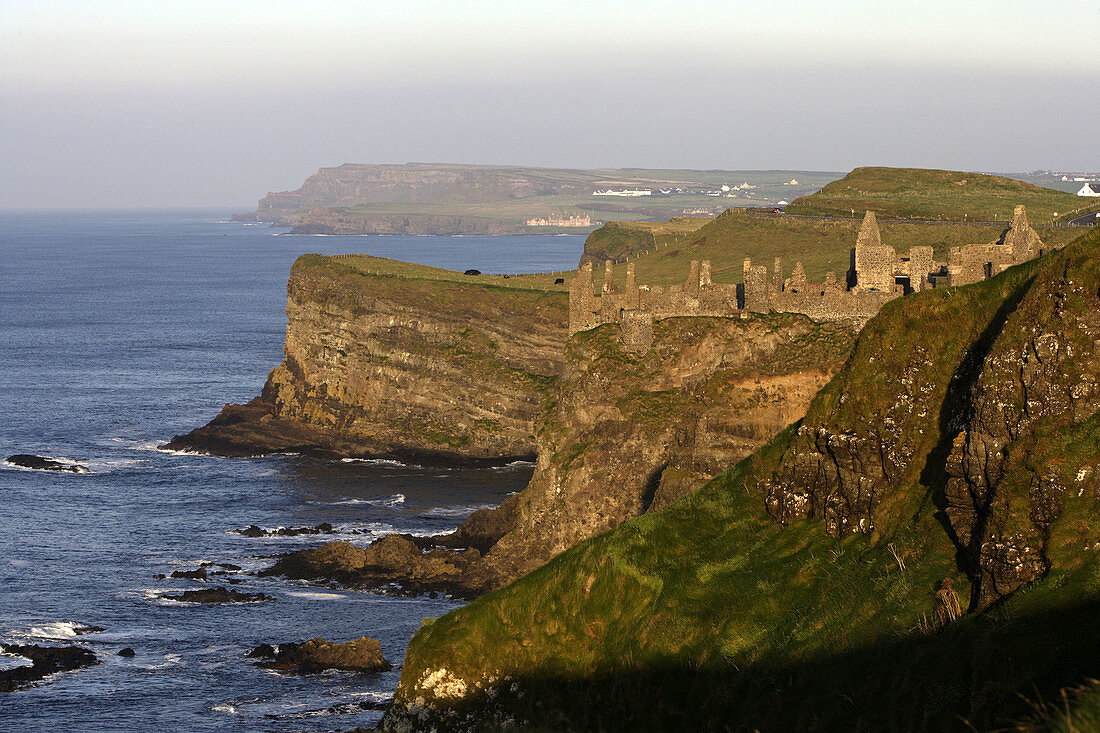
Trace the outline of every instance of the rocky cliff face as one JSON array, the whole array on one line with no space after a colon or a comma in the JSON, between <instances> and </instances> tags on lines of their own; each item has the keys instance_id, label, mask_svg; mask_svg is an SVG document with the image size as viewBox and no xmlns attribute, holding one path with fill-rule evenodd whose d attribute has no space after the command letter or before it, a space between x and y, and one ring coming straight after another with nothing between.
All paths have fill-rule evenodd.
<instances>
[{"instance_id":1,"label":"rocky cliff face","mask_svg":"<svg viewBox=\"0 0 1100 733\"><path fill-rule=\"evenodd\" d=\"M713 481L662 511L648 513L575 547L498 592L424 626L409 647L398 695L381 728L394 732L438 725L459 731L504 724L520 729L662 729L675 723L697 729L920 730L1013 728L1029 711L1021 699L1049 699L1100 674L1100 637L1094 633L1100 566L1100 233L965 289L934 290L891 302L865 327L845 368L813 399L804 419Z\"/></svg>"},{"instance_id":2,"label":"rocky cliff face","mask_svg":"<svg viewBox=\"0 0 1100 733\"><path fill-rule=\"evenodd\" d=\"M401 545L408 551L379 574L380 563L361 561L358 548L351 554L340 542L286 556L269 572L303 578L327 578L358 585L377 586L397 582L405 587L442 589L471 598L498 587L534 569L575 544L619 525L623 521L666 506L749 454L802 415L813 396L844 363L855 337L845 325L815 323L802 316L785 314L745 318L671 318L656 322L653 345L645 355L625 350L618 325L610 324L571 337L566 348L564 367L555 387L545 394L537 426L537 464L530 485L496 509L476 511L453 534ZM384 539L366 550L367 554L382 552ZM460 555L446 548L466 548Z\"/></svg>"},{"instance_id":3,"label":"rocky cliff face","mask_svg":"<svg viewBox=\"0 0 1100 733\"><path fill-rule=\"evenodd\" d=\"M904 304L867 328L855 355L864 367L851 369L804 422L779 468L766 482L768 511L784 524L806 518L821 519L832 536L888 532L911 481L924 479L936 494L972 581L970 608L980 611L1044 574L1051 565L1046 551L1052 523L1061 516L1066 493L1094 494L1100 480L1094 467L1100 451L1091 433L1100 401L1100 284L1092 252L1087 255L1060 254L1037 273L1033 268L1019 268L992 290L964 290L956 297L921 304L920 318L953 324L951 330L900 348L883 348L891 339L912 340L921 327L906 316Z\"/></svg>"},{"instance_id":4,"label":"rocky cliff face","mask_svg":"<svg viewBox=\"0 0 1100 733\"><path fill-rule=\"evenodd\" d=\"M295 263L288 284L288 323L284 362L273 370L260 398L245 406L229 406L209 425L172 441L170 447L231 455L253 455L271 451L318 450L348 455L459 462L473 460L504 461L535 456L534 422L539 402L561 367L568 304L565 293L509 288L466 281L409 278L372 272L371 258L304 256Z\"/></svg>"},{"instance_id":5,"label":"rocky cliff face","mask_svg":"<svg viewBox=\"0 0 1100 733\"><path fill-rule=\"evenodd\" d=\"M855 339L852 330L836 324L817 324L804 317L786 314L739 319L717 318L671 318L656 322L652 348L644 355L630 354L621 343L619 327L610 323L569 339L563 373L538 422L538 457L535 473L527 488L496 512L509 517L510 531L494 544L473 574L484 587L494 587L529 572L580 541L613 528L628 519L666 506L748 455L802 415L813 396L843 364Z\"/></svg>"}]
</instances>

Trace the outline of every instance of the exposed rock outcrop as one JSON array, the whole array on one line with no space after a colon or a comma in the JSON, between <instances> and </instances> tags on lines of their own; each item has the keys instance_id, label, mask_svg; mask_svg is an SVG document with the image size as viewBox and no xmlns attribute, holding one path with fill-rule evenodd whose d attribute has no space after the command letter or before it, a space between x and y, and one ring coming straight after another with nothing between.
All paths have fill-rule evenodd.
<instances>
[{"instance_id":1,"label":"exposed rock outcrop","mask_svg":"<svg viewBox=\"0 0 1100 733\"><path fill-rule=\"evenodd\" d=\"M0 644L0 653L21 656L30 660L31 664L8 669L0 670L0 692L9 692L58 672L69 671L97 664L98 661L93 651L77 646L57 647L42 647L36 644L32 645Z\"/></svg>"},{"instance_id":2,"label":"exposed rock outcrop","mask_svg":"<svg viewBox=\"0 0 1100 733\"><path fill-rule=\"evenodd\" d=\"M26 454L17 454L8 457L6 462L21 467L42 470L76 473L86 473L90 470L81 464L59 461L41 456Z\"/></svg>"},{"instance_id":3,"label":"exposed rock outcrop","mask_svg":"<svg viewBox=\"0 0 1100 733\"><path fill-rule=\"evenodd\" d=\"M381 589L398 594L448 593L458 597L472 597L485 588L471 586L464 576L475 561L481 557L480 552L472 548L457 551L424 541L423 548L406 535L393 534L385 536L364 548L345 542L332 542L319 547L290 553L281 557L271 568L261 571L261 575L278 575L299 579L330 579L346 584Z\"/></svg>"},{"instance_id":4,"label":"exposed rock outcrop","mask_svg":"<svg viewBox=\"0 0 1100 733\"><path fill-rule=\"evenodd\" d=\"M383 671L391 668L390 663L383 658L379 641L364 637L343 643L329 642L318 638L302 643L287 643L276 646L265 644L250 650L246 656L253 658L270 660L256 663L260 667L303 674L315 674L331 669L367 673Z\"/></svg>"},{"instance_id":5,"label":"exposed rock outcrop","mask_svg":"<svg viewBox=\"0 0 1100 733\"><path fill-rule=\"evenodd\" d=\"M415 463L505 462L534 456L534 422L539 400L561 368L568 302L564 292L502 287L492 282L464 278L460 281L377 274L377 258L305 255L294 264L288 286L286 360L271 372L261 397L245 405L229 405L208 425L171 441L168 448L242 457L272 452L305 452L335 455L390 458Z\"/></svg>"},{"instance_id":6,"label":"exposed rock outcrop","mask_svg":"<svg viewBox=\"0 0 1100 733\"><path fill-rule=\"evenodd\" d=\"M227 589L221 585L213 589L188 590L176 595L165 595L167 599L181 602L205 604L238 603L244 603L275 600L274 598L263 593L248 593Z\"/></svg>"}]
</instances>

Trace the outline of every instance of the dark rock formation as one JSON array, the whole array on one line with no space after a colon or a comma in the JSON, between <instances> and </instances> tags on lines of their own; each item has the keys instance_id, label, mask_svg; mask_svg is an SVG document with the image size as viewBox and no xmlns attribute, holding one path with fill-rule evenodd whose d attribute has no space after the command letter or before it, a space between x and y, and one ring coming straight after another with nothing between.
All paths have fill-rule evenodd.
<instances>
[{"instance_id":1,"label":"dark rock formation","mask_svg":"<svg viewBox=\"0 0 1100 733\"><path fill-rule=\"evenodd\" d=\"M282 527L272 530L266 530L255 525L251 525L244 529L236 530L237 533L250 538L271 537L288 537L306 535L332 534L334 530L331 524L326 522L313 527L296 527L294 528Z\"/></svg>"},{"instance_id":2,"label":"dark rock formation","mask_svg":"<svg viewBox=\"0 0 1100 733\"><path fill-rule=\"evenodd\" d=\"M227 603L241 603L261 601L274 601L273 597L260 593L251 594L227 589L220 586L215 588L185 591L177 595L166 595L167 599L183 602L208 604Z\"/></svg>"},{"instance_id":3,"label":"dark rock formation","mask_svg":"<svg viewBox=\"0 0 1100 733\"><path fill-rule=\"evenodd\" d=\"M205 581L207 578L207 571L205 567L201 567L197 569L189 571L173 571L169 577L173 578L199 580Z\"/></svg>"},{"instance_id":4,"label":"dark rock formation","mask_svg":"<svg viewBox=\"0 0 1100 733\"><path fill-rule=\"evenodd\" d=\"M481 555L476 549L456 550L422 541L424 549L410 536L395 534L381 538L365 548L345 542L331 542L320 547L290 553L281 557L271 568L261 571L260 575L279 575L299 579L328 579L347 584L373 588L404 594L443 592L459 597L472 597L485 590L482 586L470 586L463 575Z\"/></svg>"},{"instance_id":5,"label":"dark rock formation","mask_svg":"<svg viewBox=\"0 0 1100 733\"><path fill-rule=\"evenodd\" d=\"M118 656L126 658L133 658L136 654L135 649L128 647L122 649L118 652Z\"/></svg>"},{"instance_id":6,"label":"dark rock formation","mask_svg":"<svg viewBox=\"0 0 1100 733\"><path fill-rule=\"evenodd\" d=\"M383 671L392 667L383 657L379 641L363 637L359 639L342 643L328 642L319 638L302 643L285 643L275 647L265 643L248 651L246 657L270 660L256 663L260 667L303 674L315 674L330 669L368 673Z\"/></svg>"},{"instance_id":7,"label":"dark rock formation","mask_svg":"<svg viewBox=\"0 0 1100 733\"><path fill-rule=\"evenodd\" d=\"M73 670L97 664L98 660L92 651L77 646L59 647L42 647L35 645L0 644L0 651L6 654L23 656L31 660L32 664L0 671L0 692L9 692L54 673Z\"/></svg>"},{"instance_id":8,"label":"dark rock formation","mask_svg":"<svg viewBox=\"0 0 1100 733\"><path fill-rule=\"evenodd\" d=\"M21 467L42 470L78 473L86 473L90 470L85 466L79 464L62 462L52 459L40 456L27 454L17 454L8 457L7 462Z\"/></svg>"}]
</instances>

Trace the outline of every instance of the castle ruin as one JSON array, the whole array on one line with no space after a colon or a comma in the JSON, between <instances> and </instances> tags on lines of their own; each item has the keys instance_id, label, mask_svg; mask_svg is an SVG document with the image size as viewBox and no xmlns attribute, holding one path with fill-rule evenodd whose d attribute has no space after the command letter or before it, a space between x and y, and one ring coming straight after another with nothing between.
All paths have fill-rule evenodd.
<instances>
[{"instance_id":1,"label":"castle ruin","mask_svg":"<svg viewBox=\"0 0 1100 733\"><path fill-rule=\"evenodd\" d=\"M1043 243L1027 220L1025 206L1016 206L1012 223L997 242L950 248L946 262L935 261L932 246L912 246L904 256L882 242L875 213L867 211L850 258L850 267L843 281L830 271L822 282L809 283L801 262L796 263L790 277L784 278L782 261L776 258L770 278L766 267L753 265L750 259L744 259L742 284L712 283L710 261L691 261L686 282L666 288L637 285L634 263L627 263L625 284L615 283L612 262L607 260L601 294L594 294L592 263L585 263L570 284L569 335L606 323L620 323L626 349L644 353L652 343L653 321L674 316L743 316L747 313L798 312L818 321L849 321L860 327L891 299L926 289L964 285L989 278L1012 266L1043 255Z\"/></svg>"}]
</instances>

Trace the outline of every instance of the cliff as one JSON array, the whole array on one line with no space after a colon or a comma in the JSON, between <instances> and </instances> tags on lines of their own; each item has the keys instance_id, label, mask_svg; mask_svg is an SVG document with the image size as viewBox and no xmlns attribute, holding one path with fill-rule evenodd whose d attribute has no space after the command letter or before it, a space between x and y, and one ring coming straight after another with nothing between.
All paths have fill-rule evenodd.
<instances>
[{"instance_id":1,"label":"cliff","mask_svg":"<svg viewBox=\"0 0 1100 733\"><path fill-rule=\"evenodd\" d=\"M845 368L813 399L803 420L697 491L578 545L518 581L422 627L409 647L396 699L383 722L384 731L488 728L578 730L974 730L1045 728L1053 699L1069 721L1078 707L1095 712L1095 693L1087 681L1100 675L1100 636L1094 624L1100 601L1100 233L967 288L933 289L891 302L865 327Z\"/></svg>"},{"instance_id":2,"label":"cliff","mask_svg":"<svg viewBox=\"0 0 1100 733\"><path fill-rule=\"evenodd\" d=\"M587 231L583 228L526 226L527 219L590 214L594 217L633 220L663 219L699 209L717 214L723 205L748 206L809 193L840 175L824 172L625 169L562 169L513 166L411 163L405 164L348 164L318 170L296 190L270 193L259 201L256 212L234 215L235 221L268 222L291 227L294 233L349 234L503 234ZM593 198L594 191L610 189L648 189L652 195L633 198ZM736 181L751 182L753 198L714 198ZM789 180L796 176L803 183L790 187Z\"/></svg>"},{"instance_id":3,"label":"cliff","mask_svg":"<svg viewBox=\"0 0 1100 733\"><path fill-rule=\"evenodd\" d=\"M580 264L591 262L595 265L603 265L607 259L617 263L624 262L647 252L651 252L694 232L707 223L710 219L697 217L676 217L666 222L609 222L594 231L586 238Z\"/></svg>"},{"instance_id":4,"label":"cliff","mask_svg":"<svg viewBox=\"0 0 1100 733\"><path fill-rule=\"evenodd\" d=\"M534 475L525 490L506 499L500 508L475 511L454 533L430 538L387 539L362 550L337 542L287 555L266 572L298 578L333 579L352 585L379 587L397 583L408 591L443 590L462 597L475 597L531 571L578 542L615 527L627 519L664 507L746 456L803 414L812 397L842 365L852 346L855 333L839 324L818 324L798 315L777 314L747 318L670 318L655 323L653 346L643 355L625 349L618 325L609 324L571 337L565 349L565 361L556 385L545 393L537 423L537 460Z\"/></svg>"},{"instance_id":5,"label":"cliff","mask_svg":"<svg viewBox=\"0 0 1100 733\"><path fill-rule=\"evenodd\" d=\"M207 426L171 440L169 448L235 456L281 451L309 451L423 461L501 461L534 457L534 422L539 402L561 368L567 316L567 295L549 276L534 279L472 276L370 257L303 255L293 265L288 282L286 359L272 371L260 397L245 406L228 406Z\"/></svg>"},{"instance_id":6,"label":"cliff","mask_svg":"<svg viewBox=\"0 0 1100 733\"><path fill-rule=\"evenodd\" d=\"M457 536L478 536L479 528L488 525L508 529L469 573L472 589L491 589L534 569L578 542L618 526L623 521L666 506L746 456L803 414L812 397L842 365L854 341L854 332L838 324L817 324L803 317L781 314L744 319L714 318L669 318L654 324L654 343L645 355L626 351L618 325L609 324L569 338L563 370L555 388L548 395L538 422L536 470L528 486L496 510L484 510L464 523Z\"/></svg>"}]
</instances>

